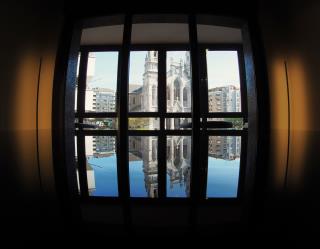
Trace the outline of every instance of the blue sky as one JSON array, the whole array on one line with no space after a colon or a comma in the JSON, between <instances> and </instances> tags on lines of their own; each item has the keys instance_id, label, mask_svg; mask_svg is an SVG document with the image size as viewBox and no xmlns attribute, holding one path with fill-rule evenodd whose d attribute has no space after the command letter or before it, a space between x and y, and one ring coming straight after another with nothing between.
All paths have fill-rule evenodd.
<instances>
[{"instance_id":1,"label":"blue sky","mask_svg":"<svg viewBox=\"0 0 320 249\"><path fill-rule=\"evenodd\" d=\"M239 75L237 57L237 51L209 51L207 54L208 80L209 88L221 86L228 84L232 84L239 87ZM118 52L98 52L94 53L96 57L95 66L95 75L90 83L90 87L104 87L116 90L117 76ZM147 52L145 51L135 51L130 53L130 61L129 84L142 84L144 69L144 63ZM173 57L175 61L180 61L180 59L185 59L185 51L170 51L167 55L167 68L170 61L169 57Z\"/></svg>"},{"instance_id":2,"label":"blue sky","mask_svg":"<svg viewBox=\"0 0 320 249\"><path fill-rule=\"evenodd\" d=\"M207 57L208 78L208 82L209 88L217 87L225 85L229 85L231 84L239 87L240 83L237 53L236 51L207 51L206 57Z\"/></svg>"}]
</instances>

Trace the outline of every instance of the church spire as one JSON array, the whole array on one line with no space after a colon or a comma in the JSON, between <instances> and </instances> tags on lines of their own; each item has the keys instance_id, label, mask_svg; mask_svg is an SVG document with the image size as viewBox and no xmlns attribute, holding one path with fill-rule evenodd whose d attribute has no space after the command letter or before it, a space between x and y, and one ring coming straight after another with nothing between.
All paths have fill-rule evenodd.
<instances>
[{"instance_id":1,"label":"church spire","mask_svg":"<svg viewBox=\"0 0 320 249\"><path fill-rule=\"evenodd\" d=\"M148 51L145 60L145 74L149 72L157 72L158 68L158 52L156 51Z\"/></svg>"}]
</instances>

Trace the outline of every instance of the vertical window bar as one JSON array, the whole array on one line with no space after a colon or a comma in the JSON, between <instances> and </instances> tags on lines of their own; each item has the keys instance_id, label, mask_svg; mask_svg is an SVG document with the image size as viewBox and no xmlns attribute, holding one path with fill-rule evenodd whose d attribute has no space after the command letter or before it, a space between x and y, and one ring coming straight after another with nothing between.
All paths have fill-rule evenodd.
<instances>
[{"instance_id":1,"label":"vertical window bar","mask_svg":"<svg viewBox=\"0 0 320 249\"><path fill-rule=\"evenodd\" d=\"M87 179L87 174L86 165L87 163L85 147L85 136L83 135L81 135L77 137L77 141L78 157L78 163L79 167L78 169L79 173L79 177L80 191L82 197L87 198L89 195Z\"/></svg>"},{"instance_id":2,"label":"vertical window bar","mask_svg":"<svg viewBox=\"0 0 320 249\"><path fill-rule=\"evenodd\" d=\"M82 123L83 119L83 115L85 111L85 103L86 83L87 70L88 60L88 52L86 51L81 53L79 69L78 83L77 110L79 119L78 120L79 123Z\"/></svg>"},{"instance_id":3,"label":"vertical window bar","mask_svg":"<svg viewBox=\"0 0 320 249\"><path fill-rule=\"evenodd\" d=\"M201 150L200 137L200 92L199 85L200 81L199 66L199 52L197 36L197 27L196 16L193 14L189 14L188 21L189 19L189 33L190 51L191 71L192 83L191 87L192 91L192 139L191 144L192 148L191 155L191 172L190 195L191 199L190 212L190 225L191 229L194 229L196 225L197 214L196 210L197 203L199 196L199 184L200 156L199 154Z\"/></svg>"},{"instance_id":4,"label":"vertical window bar","mask_svg":"<svg viewBox=\"0 0 320 249\"><path fill-rule=\"evenodd\" d=\"M199 147L200 145L200 105L199 76L199 53L197 37L197 33L196 16L193 14L189 14L189 32L190 48L192 79L192 125L192 152L191 165L192 169L191 180L191 199L198 199L199 190L198 186L199 170L199 152L201 151Z\"/></svg>"},{"instance_id":5,"label":"vertical window bar","mask_svg":"<svg viewBox=\"0 0 320 249\"><path fill-rule=\"evenodd\" d=\"M244 191L245 176L246 170L245 170L247 151L247 132L242 132L241 139L240 165L239 180L238 185L237 198L242 200Z\"/></svg>"},{"instance_id":6,"label":"vertical window bar","mask_svg":"<svg viewBox=\"0 0 320 249\"><path fill-rule=\"evenodd\" d=\"M132 23L132 14L126 14L124 22L123 41L119 56L119 67L118 84L119 93L118 106L119 128L118 132L119 142L118 158L119 164L119 179L121 179L121 182L119 182L119 197L125 200L129 198L129 184L128 161L128 101L129 67L130 46Z\"/></svg>"},{"instance_id":7,"label":"vertical window bar","mask_svg":"<svg viewBox=\"0 0 320 249\"><path fill-rule=\"evenodd\" d=\"M199 67L200 83L199 89L201 98L200 99L200 117L202 118L202 122L200 122L200 126L204 129L206 128L207 120L207 115L209 111L208 96L208 86L207 67L206 54L206 50L202 47L199 51L199 61L201 61L201 63L202 67Z\"/></svg>"},{"instance_id":8,"label":"vertical window bar","mask_svg":"<svg viewBox=\"0 0 320 249\"><path fill-rule=\"evenodd\" d=\"M160 134L158 138L158 190L159 198L165 198L166 192L166 147L165 126L166 100L166 52L163 48L158 51L158 102L159 104L158 108L160 119Z\"/></svg>"},{"instance_id":9,"label":"vertical window bar","mask_svg":"<svg viewBox=\"0 0 320 249\"><path fill-rule=\"evenodd\" d=\"M204 135L205 131L204 132L200 132L202 133L200 137L201 143L201 151L205 154L201 154L200 161L201 169L199 179L200 177L199 184L200 199L205 199L206 197L207 183L208 165L209 137L208 135Z\"/></svg>"},{"instance_id":10,"label":"vertical window bar","mask_svg":"<svg viewBox=\"0 0 320 249\"><path fill-rule=\"evenodd\" d=\"M243 53L242 48L238 48L240 49L237 49L238 55L239 72L240 82L241 100L241 111L244 115L244 120L242 121L246 122L248 121L247 116L247 111L246 86L245 81L246 77L245 72L244 57Z\"/></svg>"},{"instance_id":11,"label":"vertical window bar","mask_svg":"<svg viewBox=\"0 0 320 249\"><path fill-rule=\"evenodd\" d=\"M83 115L85 111L85 103L86 81L87 70L88 56L88 51L81 53L80 63L79 67L78 90L77 104L78 120L79 123L83 123ZM78 168L79 178L80 192L82 197L89 197L87 178L86 171L86 167L87 161L86 163L85 148L85 139L83 135L79 135L77 139L78 159Z\"/></svg>"}]
</instances>

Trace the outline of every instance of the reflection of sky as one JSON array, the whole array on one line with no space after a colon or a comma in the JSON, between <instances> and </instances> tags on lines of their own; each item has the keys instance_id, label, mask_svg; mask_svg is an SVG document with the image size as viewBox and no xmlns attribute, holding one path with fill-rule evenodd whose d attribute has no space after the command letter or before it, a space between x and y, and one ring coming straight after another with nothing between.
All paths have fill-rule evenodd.
<instances>
[{"instance_id":1,"label":"reflection of sky","mask_svg":"<svg viewBox=\"0 0 320 249\"><path fill-rule=\"evenodd\" d=\"M94 171L95 182L96 190L92 192L91 196L110 196L117 197L118 195L117 172L117 164L116 155L111 155L113 156L97 158L92 157L88 158L88 163L90 164Z\"/></svg>"},{"instance_id":2,"label":"reflection of sky","mask_svg":"<svg viewBox=\"0 0 320 249\"><path fill-rule=\"evenodd\" d=\"M148 194L146 190L144 177L143 166L143 161L141 160L137 161L130 161L129 164L129 168L130 188L130 196L133 197L148 197Z\"/></svg>"},{"instance_id":3,"label":"reflection of sky","mask_svg":"<svg viewBox=\"0 0 320 249\"><path fill-rule=\"evenodd\" d=\"M209 89L214 87L218 87L228 85L233 85L239 87L240 83L239 74L238 59L236 51L207 51L207 58L208 80Z\"/></svg>"},{"instance_id":4,"label":"reflection of sky","mask_svg":"<svg viewBox=\"0 0 320 249\"><path fill-rule=\"evenodd\" d=\"M219 197L228 198L237 197L237 193L239 176L240 163L240 159L232 160L230 161L221 159L217 159L212 157L208 157L208 169L207 192L207 197Z\"/></svg>"},{"instance_id":5,"label":"reflection of sky","mask_svg":"<svg viewBox=\"0 0 320 249\"><path fill-rule=\"evenodd\" d=\"M187 197L186 194L186 186L183 180L183 178L181 182L182 183L178 182L173 184L173 186L170 185L170 177L167 173L166 187L167 191L167 197Z\"/></svg>"}]
</instances>

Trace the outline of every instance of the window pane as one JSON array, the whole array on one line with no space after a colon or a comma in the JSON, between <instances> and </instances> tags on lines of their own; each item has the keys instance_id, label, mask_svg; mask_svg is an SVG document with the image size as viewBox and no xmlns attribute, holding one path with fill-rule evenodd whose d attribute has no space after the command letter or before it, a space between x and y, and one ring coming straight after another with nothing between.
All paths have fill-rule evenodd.
<instances>
[{"instance_id":1,"label":"window pane","mask_svg":"<svg viewBox=\"0 0 320 249\"><path fill-rule=\"evenodd\" d=\"M85 103L85 112L116 112L116 100L117 84L118 56L118 52L90 52L88 57L87 76L86 84Z\"/></svg>"},{"instance_id":2,"label":"window pane","mask_svg":"<svg viewBox=\"0 0 320 249\"><path fill-rule=\"evenodd\" d=\"M167 58L166 69L167 73L166 84L167 88L166 92L167 104L167 112L191 112L191 76L190 55L190 51L171 51L167 53Z\"/></svg>"},{"instance_id":3,"label":"window pane","mask_svg":"<svg viewBox=\"0 0 320 249\"><path fill-rule=\"evenodd\" d=\"M236 198L237 196L239 176L240 166L241 142L241 137L237 136L210 136L209 139L208 164L207 187L206 198Z\"/></svg>"},{"instance_id":4,"label":"window pane","mask_svg":"<svg viewBox=\"0 0 320 249\"><path fill-rule=\"evenodd\" d=\"M85 144L87 163L86 161L87 172L87 176L89 195L93 196L118 197L117 167L117 160L115 147L116 137L112 136L85 136Z\"/></svg>"},{"instance_id":5,"label":"window pane","mask_svg":"<svg viewBox=\"0 0 320 249\"><path fill-rule=\"evenodd\" d=\"M190 180L191 168L190 164L191 158L191 136L168 136L167 139L166 158L167 156L167 175L166 186L167 197L177 197L181 198L190 196Z\"/></svg>"},{"instance_id":6,"label":"window pane","mask_svg":"<svg viewBox=\"0 0 320 249\"><path fill-rule=\"evenodd\" d=\"M191 118L166 118L165 121L165 128L168 130L190 130L192 127L192 123Z\"/></svg>"},{"instance_id":7,"label":"window pane","mask_svg":"<svg viewBox=\"0 0 320 249\"><path fill-rule=\"evenodd\" d=\"M145 197L154 198L158 197L158 157L157 153L158 143L158 138L153 136L130 136L129 139L129 167L130 189L130 197Z\"/></svg>"},{"instance_id":8,"label":"window pane","mask_svg":"<svg viewBox=\"0 0 320 249\"><path fill-rule=\"evenodd\" d=\"M130 53L129 83L129 94L128 98L129 112L154 112L158 111L158 58L158 51L134 51Z\"/></svg>"},{"instance_id":9,"label":"window pane","mask_svg":"<svg viewBox=\"0 0 320 249\"><path fill-rule=\"evenodd\" d=\"M83 124L85 124L84 128L82 129L87 130L116 130L117 128L117 118L84 118L83 120Z\"/></svg>"},{"instance_id":10,"label":"window pane","mask_svg":"<svg viewBox=\"0 0 320 249\"><path fill-rule=\"evenodd\" d=\"M129 124L128 122L129 128L129 130L159 130L159 123L160 119L158 118L129 118Z\"/></svg>"},{"instance_id":11,"label":"window pane","mask_svg":"<svg viewBox=\"0 0 320 249\"><path fill-rule=\"evenodd\" d=\"M209 112L241 112L241 104L240 83L238 57L237 51L211 51L207 50L206 54L207 62L208 86L208 104Z\"/></svg>"}]
</instances>

